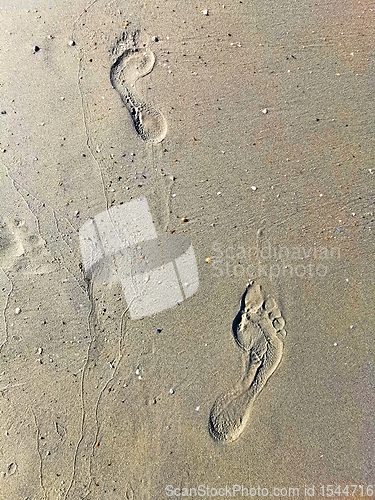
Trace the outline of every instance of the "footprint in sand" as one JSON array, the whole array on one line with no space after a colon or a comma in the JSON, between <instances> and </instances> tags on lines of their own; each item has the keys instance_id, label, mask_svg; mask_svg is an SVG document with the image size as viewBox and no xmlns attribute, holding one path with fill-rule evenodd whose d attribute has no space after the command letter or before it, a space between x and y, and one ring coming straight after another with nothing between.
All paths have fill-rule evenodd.
<instances>
[{"instance_id":1,"label":"footprint in sand","mask_svg":"<svg viewBox=\"0 0 375 500\"><path fill-rule=\"evenodd\" d=\"M20 258L24 255L25 251L24 243L19 230L24 221L13 220L5 221L3 216L0 222L0 268L9 268Z\"/></svg>"},{"instance_id":2,"label":"footprint in sand","mask_svg":"<svg viewBox=\"0 0 375 500\"><path fill-rule=\"evenodd\" d=\"M211 409L209 420L209 428L211 436L217 441L234 441L241 435L248 421L254 401L280 363L283 351L283 340L287 336L284 328L285 322L277 305L273 298L266 297L260 285L251 281L241 301L241 309L233 323L233 333L238 346L244 351L245 371L241 379L230 392L218 398Z\"/></svg>"},{"instance_id":3,"label":"footprint in sand","mask_svg":"<svg viewBox=\"0 0 375 500\"><path fill-rule=\"evenodd\" d=\"M110 78L113 87L118 91L124 104L128 110L132 118L135 129L139 136L145 141L156 143L160 142L165 138L167 130L167 123L162 113L138 98L134 91L137 80L149 74L153 69L155 62L155 56L151 50L147 47L139 47L142 45L139 40L139 32L136 31L131 33L123 33L112 52L115 61L111 67Z\"/></svg>"},{"instance_id":4,"label":"footprint in sand","mask_svg":"<svg viewBox=\"0 0 375 500\"><path fill-rule=\"evenodd\" d=\"M3 215L0 206L0 267L4 272L13 271L21 272L31 274L43 274L56 269L56 265L54 257L47 251L46 242L35 230L32 223L28 222L22 217Z\"/></svg>"}]
</instances>

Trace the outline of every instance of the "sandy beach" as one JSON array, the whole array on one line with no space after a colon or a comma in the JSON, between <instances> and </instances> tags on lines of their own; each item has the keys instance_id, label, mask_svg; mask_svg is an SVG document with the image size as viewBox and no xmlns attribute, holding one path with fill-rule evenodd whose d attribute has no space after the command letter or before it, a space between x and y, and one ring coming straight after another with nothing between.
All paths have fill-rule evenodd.
<instances>
[{"instance_id":1,"label":"sandy beach","mask_svg":"<svg viewBox=\"0 0 375 500\"><path fill-rule=\"evenodd\" d=\"M0 6L1 37L0 62L0 500L144 500L187 497L324 498L371 498L375 495L374 234L374 10L369 2L260 2L240 1L192 3L185 0L86 2L5 0Z\"/></svg>"}]
</instances>

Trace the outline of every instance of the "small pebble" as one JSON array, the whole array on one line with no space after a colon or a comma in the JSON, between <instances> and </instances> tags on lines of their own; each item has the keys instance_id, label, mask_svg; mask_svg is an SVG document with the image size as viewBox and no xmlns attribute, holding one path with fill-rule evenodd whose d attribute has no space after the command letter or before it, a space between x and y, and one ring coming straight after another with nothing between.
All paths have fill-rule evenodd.
<instances>
[{"instance_id":1,"label":"small pebble","mask_svg":"<svg viewBox=\"0 0 375 500\"><path fill-rule=\"evenodd\" d=\"M202 13L207 16L208 14L208 10L203 10Z\"/></svg>"},{"instance_id":2,"label":"small pebble","mask_svg":"<svg viewBox=\"0 0 375 500\"><path fill-rule=\"evenodd\" d=\"M174 393L174 391L171 387L170 391L169 391L172 396Z\"/></svg>"},{"instance_id":3,"label":"small pebble","mask_svg":"<svg viewBox=\"0 0 375 500\"><path fill-rule=\"evenodd\" d=\"M268 109L266 108L265 107L262 111L263 114L267 114L268 113Z\"/></svg>"},{"instance_id":4,"label":"small pebble","mask_svg":"<svg viewBox=\"0 0 375 500\"><path fill-rule=\"evenodd\" d=\"M35 53L39 51L41 49L37 46L34 46L33 49L33 53Z\"/></svg>"},{"instance_id":5,"label":"small pebble","mask_svg":"<svg viewBox=\"0 0 375 500\"><path fill-rule=\"evenodd\" d=\"M156 330L157 333L161 333L162 331L162 329L158 328Z\"/></svg>"},{"instance_id":6,"label":"small pebble","mask_svg":"<svg viewBox=\"0 0 375 500\"><path fill-rule=\"evenodd\" d=\"M257 187L255 186L251 186L251 189L254 191L258 190L257 189Z\"/></svg>"},{"instance_id":7,"label":"small pebble","mask_svg":"<svg viewBox=\"0 0 375 500\"><path fill-rule=\"evenodd\" d=\"M211 257L210 259L209 257L205 259L206 264L207 263L210 263L211 261Z\"/></svg>"},{"instance_id":8,"label":"small pebble","mask_svg":"<svg viewBox=\"0 0 375 500\"><path fill-rule=\"evenodd\" d=\"M200 406L197 406L196 409L196 411L199 411L200 410Z\"/></svg>"},{"instance_id":9,"label":"small pebble","mask_svg":"<svg viewBox=\"0 0 375 500\"><path fill-rule=\"evenodd\" d=\"M69 46L72 46L70 47L75 46L75 41L74 40L70 40L69 42Z\"/></svg>"},{"instance_id":10,"label":"small pebble","mask_svg":"<svg viewBox=\"0 0 375 500\"><path fill-rule=\"evenodd\" d=\"M180 220L184 223L189 221L188 220L188 219L184 217Z\"/></svg>"},{"instance_id":11,"label":"small pebble","mask_svg":"<svg viewBox=\"0 0 375 500\"><path fill-rule=\"evenodd\" d=\"M20 314L21 310L18 306L15 310L15 314L18 314L16 315Z\"/></svg>"},{"instance_id":12,"label":"small pebble","mask_svg":"<svg viewBox=\"0 0 375 500\"><path fill-rule=\"evenodd\" d=\"M158 37L154 36L153 35L152 39L154 42L158 42L159 41Z\"/></svg>"}]
</instances>

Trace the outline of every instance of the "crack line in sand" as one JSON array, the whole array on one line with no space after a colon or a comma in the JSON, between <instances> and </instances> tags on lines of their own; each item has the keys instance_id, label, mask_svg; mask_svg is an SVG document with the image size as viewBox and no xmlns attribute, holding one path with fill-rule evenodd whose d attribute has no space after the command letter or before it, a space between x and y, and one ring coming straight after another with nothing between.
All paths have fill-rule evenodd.
<instances>
[{"instance_id":1,"label":"crack line in sand","mask_svg":"<svg viewBox=\"0 0 375 500\"><path fill-rule=\"evenodd\" d=\"M89 362L89 358L92 344L95 340L95 336L93 330L93 321L92 321L94 309L94 302L92 299L92 295L90 292L90 288L92 287L92 283L88 283L87 289L89 301L91 306L87 316L88 331L90 332L90 339L89 344L87 348L87 354L82 370L81 382L80 387L80 396L82 408L81 419L81 435L77 443L74 455L73 462L73 469L72 474L71 481L67 489L65 496L65 500L67 500L70 491L73 485L76 474L77 461L78 453L80 445L84 438L84 426L86 415L85 407L84 388L85 374L86 376L87 369ZM91 479L89 484L91 484Z\"/></svg>"},{"instance_id":2,"label":"crack line in sand","mask_svg":"<svg viewBox=\"0 0 375 500\"><path fill-rule=\"evenodd\" d=\"M23 189L28 192L22 185L22 184L17 181L15 181L8 171L10 171L8 167L2 162L1 161L1 165L6 169L7 175L6 173L7 176L11 181L15 190L19 196L20 196L36 222L37 231L40 238L43 239L40 232L40 225L39 221L37 217L31 209L25 198L16 185L17 183ZM38 198L32 197L38 201L40 201L36 199Z\"/></svg>"},{"instance_id":3,"label":"crack line in sand","mask_svg":"<svg viewBox=\"0 0 375 500\"><path fill-rule=\"evenodd\" d=\"M90 485L93 479L91 474L92 460L95 455L95 449L99 443L98 438L100 430L98 412L101 399L104 392L107 388L110 383L114 380L116 372L123 357L122 349L123 333L124 318L130 309L131 303L130 303L121 316L120 329L119 355L117 360L114 364L111 375L102 387L97 400L95 408L95 419L96 429L95 438L93 442L89 468L90 472Z\"/></svg>"},{"instance_id":4,"label":"crack line in sand","mask_svg":"<svg viewBox=\"0 0 375 500\"><path fill-rule=\"evenodd\" d=\"M28 196L36 202L49 209L52 213L53 218L57 234L54 235L55 239L55 242L61 242L68 248L70 253L74 253L74 250L70 246L64 239L64 234L59 228L59 222L56 216L55 209L50 205L34 195L21 183L17 181L9 174L9 169L2 161L1 165L5 168L7 172L7 176L11 181L16 192L22 199L35 220L38 233L39 237L44 242L44 246L49 245L42 236L40 229L40 224L39 220L37 216L32 210L24 195L21 193L20 188L27 192ZM64 263L64 258L62 253L60 249L58 251L60 260ZM72 226L73 230L76 231L76 229ZM67 219L64 217L65 221Z\"/></svg>"},{"instance_id":5,"label":"crack line in sand","mask_svg":"<svg viewBox=\"0 0 375 500\"><path fill-rule=\"evenodd\" d=\"M71 39L74 40L74 35L77 23L83 15L89 11L93 5L99 1L100 0L94 0L88 6L88 7L83 10L75 20L73 23L73 27Z\"/></svg>"},{"instance_id":6,"label":"crack line in sand","mask_svg":"<svg viewBox=\"0 0 375 500\"><path fill-rule=\"evenodd\" d=\"M94 326L95 303L94 303L92 290L93 286L93 282L88 282L88 294L91 306L87 318L89 329L91 333L91 337L89 345L87 349L87 354L82 372L80 393L82 407L81 428L81 435L77 443L74 455L73 464L73 468L71 480L64 499L67 500L70 492L73 486L76 475L79 449L86 435L85 429L86 415L87 417L86 409L87 405L85 400L84 387L86 376L90 361L90 352L91 354L93 344L96 340ZM119 365L123 356L122 352L123 342L123 335L124 317L128 312L131 305L130 303L121 316L119 349L118 358L114 367L113 367L111 375L102 388L98 397L94 410L96 431L93 440L91 455L89 458L89 475L87 489L88 491L85 497L90 494L90 488L93 481L92 472L92 462L96 445L98 441L98 437L100 429L99 425L98 410L101 398L102 395L110 382L114 379L116 370L118 370Z\"/></svg>"},{"instance_id":7,"label":"crack line in sand","mask_svg":"<svg viewBox=\"0 0 375 500\"><path fill-rule=\"evenodd\" d=\"M43 461L39 446L40 440L40 430L38 426L36 416L32 408L30 406L30 410L32 413L34 418L36 430L36 446L37 450L40 460L40 485L43 491L43 496L45 500L46 497L46 491L43 482Z\"/></svg>"},{"instance_id":8,"label":"crack line in sand","mask_svg":"<svg viewBox=\"0 0 375 500\"><path fill-rule=\"evenodd\" d=\"M171 183L169 189L166 185L166 205L167 215L165 227L165 231L168 231L168 227L170 223L171 217L171 212L172 212L171 208L172 194L172 189L174 176L172 180L171 178Z\"/></svg>"},{"instance_id":9,"label":"crack line in sand","mask_svg":"<svg viewBox=\"0 0 375 500\"><path fill-rule=\"evenodd\" d=\"M115 373L118 369L120 363L123 357L121 350L122 346L123 334L122 335L123 320L126 314L130 310L131 302L123 313L122 313L120 325L120 332L119 353L119 357L116 361L112 369L112 373L103 386L103 387L99 394L96 405L95 410L95 415L97 431L95 435L95 441L93 445L92 453L92 457L94 457L95 448L98 443L98 437L100 429L99 423L98 412L99 407L101 398L103 394L109 383L113 381L115 377Z\"/></svg>"},{"instance_id":10,"label":"crack line in sand","mask_svg":"<svg viewBox=\"0 0 375 500\"><path fill-rule=\"evenodd\" d=\"M83 123L86 136L86 145L89 151L92 158L97 166L99 172L103 190L103 194L107 212L109 208L109 201L106 190L104 180L103 173L99 163L94 154L91 147L90 142L90 138L87 125L87 116L85 111L84 104L83 93L81 89L80 78L81 73L82 61L79 61L78 65L77 84L80 96L82 113L83 119ZM97 1L95 0L91 5Z\"/></svg>"},{"instance_id":11,"label":"crack line in sand","mask_svg":"<svg viewBox=\"0 0 375 500\"><path fill-rule=\"evenodd\" d=\"M11 288L7 295L6 302L4 308L2 312L4 321L5 329L5 338L3 343L1 344L0 349L0 354L4 346L8 341L9 335L8 327L8 323L6 317L6 310L9 304L10 297L12 293L13 289L13 284L12 280L8 277L3 268L0 268L3 273L11 284Z\"/></svg>"}]
</instances>

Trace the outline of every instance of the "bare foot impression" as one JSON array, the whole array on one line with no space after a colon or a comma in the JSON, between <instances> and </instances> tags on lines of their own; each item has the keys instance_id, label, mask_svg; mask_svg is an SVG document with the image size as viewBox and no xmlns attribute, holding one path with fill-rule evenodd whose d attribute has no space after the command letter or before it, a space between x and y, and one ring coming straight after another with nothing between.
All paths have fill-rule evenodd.
<instances>
[{"instance_id":1,"label":"bare foot impression","mask_svg":"<svg viewBox=\"0 0 375 500\"><path fill-rule=\"evenodd\" d=\"M165 138L167 130L166 120L160 111L147 104L138 98L135 90L136 82L150 73L154 67L155 61L155 54L146 46L140 46L139 33L136 31L131 33L124 32L112 52L115 59L110 72L110 78L112 85L120 95L121 99L131 115L136 132L143 140L155 143L161 142Z\"/></svg>"},{"instance_id":2,"label":"bare foot impression","mask_svg":"<svg viewBox=\"0 0 375 500\"><path fill-rule=\"evenodd\" d=\"M211 409L209 420L209 430L212 437L219 441L234 441L241 435L248 421L254 401L278 366L281 360L283 351L283 340L287 336L284 328L285 322L274 298L266 297L259 283L251 281L242 299L240 311L233 323L233 333L238 346L244 351L245 365L245 371L241 379L230 392L218 398Z\"/></svg>"}]
</instances>

